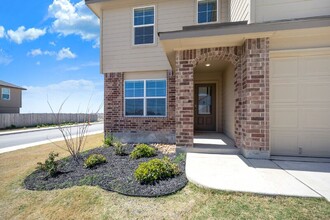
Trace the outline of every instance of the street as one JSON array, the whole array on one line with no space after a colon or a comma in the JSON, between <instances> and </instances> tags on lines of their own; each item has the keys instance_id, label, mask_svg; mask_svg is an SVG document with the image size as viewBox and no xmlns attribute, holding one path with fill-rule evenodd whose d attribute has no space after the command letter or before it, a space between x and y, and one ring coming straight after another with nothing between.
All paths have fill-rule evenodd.
<instances>
[{"instance_id":1,"label":"street","mask_svg":"<svg viewBox=\"0 0 330 220\"><path fill-rule=\"evenodd\" d=\"M51 130L30 131L19 133L0 135L0 153L2 152L6 152L8 147L9 148L16 148L18 149L49 142L50 142L51 139L52 141L62 139L63 137L61 133L58 129L49 129ZM98 124L93 124L89 126L88 130L88 134L102 133L103 131L103 123L96 123ZM73 126L72 128L71 126L72 135L76 135L77 131L77 127ZM18 146L23 146L21 147Z\"/></svg>"}]
</instances>

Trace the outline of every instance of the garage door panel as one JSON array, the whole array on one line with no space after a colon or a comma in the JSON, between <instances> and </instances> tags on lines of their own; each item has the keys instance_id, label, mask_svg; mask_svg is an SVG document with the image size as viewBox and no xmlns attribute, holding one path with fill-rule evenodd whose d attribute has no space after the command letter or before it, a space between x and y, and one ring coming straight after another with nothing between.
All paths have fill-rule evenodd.
<instances>
[{"instance_id":1,"label":"garage door panel","mask_svg":"<svg viewBox=\"0 0 330 220\"><path fill-rule=\"evenodd\" d=\"M329 102L330 104L330 82L317 82L319 83L313 82L301 82L299 86L299 101L303 103L320 103Z\"/></svg>"},{"instance_id":2,"label":"garage door panel","mask_svg":"<svg viewBox=\"0 0 330 220\"><path fill-rule=\"evenodd\" d=\"M298 100L298 87L297 83L275 83L273 84L272 85L270 91L272 95L272 99L273 103L284 103L282 102L288 103L297 102Z\"/></svg>"},{"instance_id":3,"label":"garage door panel","mask_svg":"<svg viewBox=\"0 0 330 220\"><path fill-rule=\"evenodd\" d=\"M270 66L271 68L271 72L272 72L275 73L271 76L275 78L280 77L284 77L282 76L288 77L292 76L294 77L298 75L298 58L294 57L295 58L286 58L282 59L280 58L275 60L271 60Z\"/></svg>"},{"instance_id":4,"label":"garage door panel","mask_svg":"<svg viewBox=\"0 0 330 220\"><path fill-rule=\"evenodd\" d=\"M282 108L274 107L271 112L271 124L273 128L298 128L298 110L295 108Z\"/></svg>"},{"instance_id":5,"label":"garage door panel","mask_svg":"<svg viewBox=\"0 0 330 220\"><path fill-rule=\"evenodd\" d=\"M325 157L330 155L330 153L329 134L330 130L325 131L303 132L299 133L298 146L300 147L299 151L301 156L306 156Z\"/></svg>"},{"instance_id":6,"label":"garage door panel","mask_svg":"<svg viewBox=\"0 0 330 220\"><path fill-rule=\"evenodd\" d=\"M314 129L320 130L327 129L329 132L329 137L330 135L330 108L302 108L299 112L299 126L304 129Z\"/></svg>"},{"instance_id":7,"label":"garage door panel","mask_svg":"<svg viewBox=\"0 0 330 220\"><path fill-rule=\"evenodd\" d=\"M329 76L330 76L330 55L326 56L317 56L305 57L301 57L299 60L299 72L301 76L306 77Z\"/></svg>"},{"instance_id":8,"label":"garage door panel","mask_svg":"<svg viewBox=\"0 0 330 220\"><path fill-rule=\"evenodd\" d=\"M271 58L270 87L270 146L272 155L303 156L330 157L330 55L307 56L301 55L294 58L293 57Z\"/></svg>"},{"instance_id":9,"label":"garage door panel","mask_svg":"<svg viewBox=\"0 0 330 220\"><path fill-rule=\"evenodd\" d=\"M274 148L272 148L272 154L275 155L296 155L298 152L298 139L297 132L295 131L285 131L285 132L278 130L273 130L270 137L271 146L277 146Z\"/></svg>"}]
</instances>

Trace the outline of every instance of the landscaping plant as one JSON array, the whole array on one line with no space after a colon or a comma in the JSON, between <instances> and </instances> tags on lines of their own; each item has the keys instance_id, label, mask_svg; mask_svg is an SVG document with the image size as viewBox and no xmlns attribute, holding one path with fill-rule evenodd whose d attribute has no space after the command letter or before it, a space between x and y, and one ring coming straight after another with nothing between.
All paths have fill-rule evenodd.
<instances>
[{"instance_id":1,"label":"landscaping plant","mask_svg":"<svg viewBox=\"0 0 330 220\"><path fill-rule=\"evenodd\" d=\"M38 167L36 168L47 172L49 176L54 177L58 172L58 163L59 162L55 161L56 156L57 158L59 154L58 153L50 152L49 155L48 159L45 160L45 163L38 162Z\"/></svg>"},{"instance_id":2,"label":"landscaping plant","mask_svg":"<svg viewBox=\"0 0 330 220\"><path fill-rule=\"evenodd\" d=\"M84 167L87 168L92 168L96 166L97 165L104 163L106 163L106 159L104 155L100 154L91 154L84 162Z\"/></svg>"},{"instance_id":3,"label":"landscaping plant","mask_svg":"<svg viewBox=\"0 0 330 220\"><path fill-rule=\"evenodd\" d=\"M137 180L138 181L142 184L153 184L158 181L161 180L165 180L169 178L171 178L179 174L180 172L178 165L173 163L166 157L162 158L164 159L153 159L147 162L141 163L135 171L134 175Z\"/></svg>"},{"instance_id":4,"label":"landscaping plant","mask_svg":"<svg viewBox=\"0 0 330 220\"><path fill-rule=\"evenodd\" d=\"M152 157L156 155L156 149L153 148L146 144L138 144L131 153L130 156L131 159L138 159L144 157Z\"/></svg>"},{"instance_id":5,"label":"landscaping plant","mask_svg":"<svg viewBox=\"0 0 330 220\"><path fill-rule=\"evenodd\" d=\"M105 136L104 141L104 145L107 147L113 146L113 145L116 140L113 134L109 133L108 132Z\"/></svg>"},{"instance_id":6,"label":"landscaping plant","mask_svg":"<svg viewBox=\"0 0 330 220\"><path fill-rule=\"evenodd\" d=\"M115 150L115 154L121 156L122 156L126 155L125 151L125 147L124 149L125 145L123 143L117 140L117 142L116 140L113 144L113 146Z\"/></svg>"}]
</instances>

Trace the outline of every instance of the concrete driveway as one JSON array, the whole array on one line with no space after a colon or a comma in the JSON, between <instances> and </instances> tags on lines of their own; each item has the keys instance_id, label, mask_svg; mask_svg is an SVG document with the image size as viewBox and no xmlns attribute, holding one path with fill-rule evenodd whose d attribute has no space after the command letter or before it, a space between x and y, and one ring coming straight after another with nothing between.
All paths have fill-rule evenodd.
<instances>
[{"instance_id":1,"label":"concrete driveway","mask_svg":"<svg viewBox=\"0 0 330 220\"><path fill-rule=\"evenodd\" d=\"M239 155L202 154L194 153L188 153L187 156L186 170L187 178L195 184L209 188L231 191L247 192L271 195L280 195L306 197L324 197L330 202L330 163L299 162L289 161L265 160L247 159Z\"/></svg>"}]
</instances>

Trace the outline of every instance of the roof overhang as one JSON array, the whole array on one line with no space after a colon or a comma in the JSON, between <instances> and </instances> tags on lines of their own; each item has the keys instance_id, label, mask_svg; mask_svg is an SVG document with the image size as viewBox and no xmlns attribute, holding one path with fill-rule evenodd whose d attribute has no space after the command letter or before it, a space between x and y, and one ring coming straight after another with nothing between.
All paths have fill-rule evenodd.
<instances>
[{"instance_id":1,"label":"roof overhang","mask_svg":"<svg viewBox=\"0 0 330 220\"><path fill-rule=\"evenodd\" d=\"M90 10L92 10L95 15L100 18L102 14L102 10L105 8L108 8L109 4L113 2L115 0L85 0L85 3Z\"/></svg>"},{"instance_id":2,"label":"roof overhang","mask_svg":"<svg viewBox=\"0 0 330 220\"><path fill-rule=\"evenodd\" d=\"M164 32L160 32L159 35L160 41L172 67L175 68L175 51L191 49L195 49L215 47L240 46L244 43L245 39L269 37L270 38L291 36L289 37L309 35L328 34L330 35L330 16L326 16L322 17L307 18L292 20L286 20L271 22L247 24L247 22L235 22L214 24L189 26L183 27L183 29L178 31Z\"/></svg>"}]
</instances>

